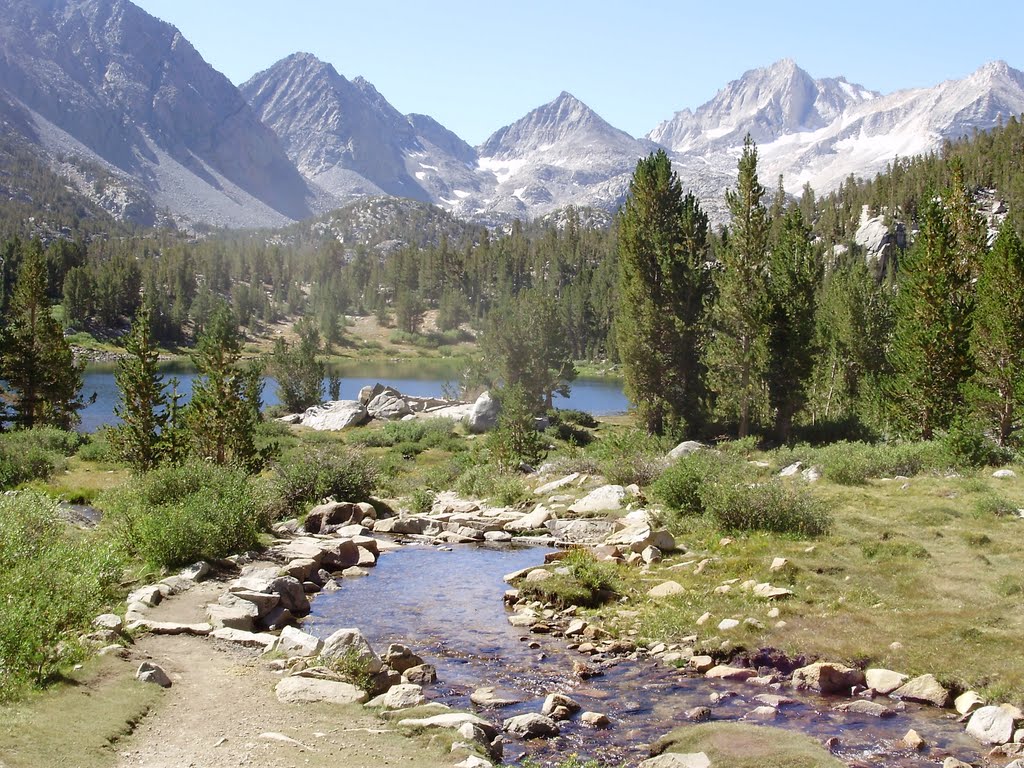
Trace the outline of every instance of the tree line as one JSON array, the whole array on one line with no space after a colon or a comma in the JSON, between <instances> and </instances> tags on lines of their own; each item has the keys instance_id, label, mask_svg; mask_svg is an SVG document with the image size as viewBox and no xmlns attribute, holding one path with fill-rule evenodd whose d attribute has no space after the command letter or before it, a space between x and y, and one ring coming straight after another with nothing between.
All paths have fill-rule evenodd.
<instances>
[{"instance_id":1,"label":"tree line","mask_svg":"<svg viewBox=\"0 0 1024 768\"><path fill-rule=\"evenodd\" d=\"M1003 446L1010 442L1019 427L1024 374L1024 253L1011 216L1005 219L991 247L969 185L963 156L951 152L942 160L944 187L928 189L914 208L913 243L887 274L875 274L859 255L831 250L806 219L807 199L787 200L780 191L771 202L757 176L757 150L749 136L739 160L737 185L725 194L731 220L713 248L706 216L692 194L685 194L663 151L639 161L618 220L620 285L616 330L628 394L648 432L698 438L722 431L742 437L758 434L780 444L792 439L795 426L839 436L873 433L930 439L941 432L984 433Z\"/></svg>"}]
</instances>

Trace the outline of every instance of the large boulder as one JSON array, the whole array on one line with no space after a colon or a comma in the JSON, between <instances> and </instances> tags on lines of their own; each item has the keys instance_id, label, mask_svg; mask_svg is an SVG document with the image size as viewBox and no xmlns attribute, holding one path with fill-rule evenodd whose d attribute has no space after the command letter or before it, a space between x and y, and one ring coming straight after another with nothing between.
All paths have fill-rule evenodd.
<instances>
[{"instance_id":1,"label":"large boulder","mask_svg":"<svg viewBox=\"0 0 1024 768\"><path fill-rule=\"evenodd\" d=\"M310 605L301 582L291 576L282 576L271 580L268 591L278 594L280 598L279 607L286 609L296 616L309 613Z\"/></svg>"},{"instance_id":2,"label":"large boulder","mask_svg":"<svg viewBox=\"0 0 1024 768\"><path fill-rule=\"evenodd\" d=\"M549 520L545 525L556 540L564 544L593 545L601 544L607 537L613 533L615 526L611 521L596 519L578 519L566 520Z\"/></svg>"},{"instance_id":3,"label":"large boulder","mask_svg":"<svg viewBox=\"0 0 1024 768\"><path fill-rule=\"evenodd\" d=\"M313 657L320 653L324 642L319 638L304 632L294 627L286 626L278 637L268 650L279 652L287 656L298 656Z\"/></svg>"},{"instance_id":4,"label":"large boulder","mask_svg":"<svg viewBox=\"0 0 1024 768\"><path fill-rule=\"evenodd\" d=\"M359 523L364 519L363 510L356 504L345 502L330 501L314 507L307 516L303 525L305 532L319 534L331 532L332 527L339 527L355 523Z\"/></svg>"},{"instance_id":5,"label":"large boulder","mask_svg":"<svg viewBox=\"0 0 1024 768\"><path fill-rule=\"evenodd\" d=\"M421 686L414 684L399 684L392 687L385 693L369 701L368 706L378 707L388 710L395 710L412 708L426 703L426 699L423 695Z\"/></svg>"},{"instance_id":6,"label":"large boulder","mask_svg":"<svg viewBox=\"0 0 1024 768\"><path fill-rule=\"evenodd\" d=\"M1013 738L1016 722L1014 718L1014 713L1007 708L998 706L983 706L972 713L966 729L967 733L986 744L995 745L1009 743Z\"/></svg>"},{"instance_id":7,"label":"large boulder","mask_svg":"<svg viewBox=\"0 0 1024 768\"><path fill-rule=\"evenodd\" d=\"M363 424L370 418L365 406L357 401L340 400L331 401L309 408L303 413L300 424L318 431L333 431Z\"/></svg>"},{"instance_id":8,"label":"large boulder","mask_svg":"<svg viewBox=\"0 0 1024 768\"><path fill-rule=\"evenodd\" d=\"M636 522L617 532L607 537L604 543L627 548L633 552L639 553L649 547L655 547L663 552L675 551L678 547L672 534L666 529L655 529L649 524L645 522Z\"/></svg>"},{"instance_id":9,"label":"large boulder","mask_svg":"<svg viewBox=\"0 0 1024 768\"><path fill-rule=\"evenodd\" d=\"M349 683L297 676L291 676L280 681L276 688L276 695L279 701L286 703L307 703L326 702L338 704L348 704L365 703L369 697L366 692Z\"/></svg>"},{"instance_id":10,"label":"large boulder","mask_svg":"<svg viewBox=\"0 0 1024 768\"><path fill-rule=\"evenodd\" d=\"M569 511L578 514L583 514L608 511L616 511L622 508L626 493L624 487L620 485L606 485L595 489L569 507Z\"/></svg>"},{"instance_id":11,"label":"large boulder","mask_svg":"<svg viewBox=\"0 0 1024 768\"><path fill-rule=\"evenodd\" d=\"M865 678L867 687L882 695L888 695L900 687L909 679L907 675L882 668L872 668L865 671Z\"/></svg>"},{"instance_id":12,"label":"large boulder","mask_svg":"<svg viewBox=\"0 0 1024 768\"><path fill-rule=\"evenodd\" d=\"M865 677L862 671L839 664L827 662L818 662L795 670L792 677L793 686L798 689L810 689L826 694L849 694L851 689L856 686L861 686L865 684Z\"/></svg>"},{"instance_id":13,"label":"large boulder","mask_svg":"<svg viewBox=\"0 0 1024 768\"><path fill-rule=\"evenodd\" d=\"M523 533L543 528L552 517L553 512L542 505L538 504L532 511L513 521L508 522L504 526L505 531Z\"/></svg>"},{"instance_id":14,"label":"large boulder","mask_svg":"<svg viewBox=\"0 0 1024 768\"><path fill-rule=\"evenodd\" d=\"M940 708L949 706L952 699L950 691L940 684L932 674L925 674L910 680L889 694L894 698L933 705Z\"/></svg>"},{"instance_id":15,"label":"large boulder","mask_svg":"<svg viewBox=\"0 0 1024 768\"><path fill-rule=\"evenodd\" d=\"M484 392L477 398L465 420L467 428L471 433L480 434L493 429L497 424L500 411L500 403L491 396L489 392Z\"/></svg>"},{"instance_id":16,"label":"large boulder","mask_svg":"<svg viewBox=\"0 0 1024 768\"><path fill-rule=\"evenodd\" d=\"M414 413L400 393L389 387L372 399L366 406L366 411L372 418L390 421L399 420Z\"/></svg>"},{"instance_id":17,"label":"large boulder","mask_svg":"<svg viewBox=\"0 0 1024 768\"><path fill-rule=\"evenodd\" d=\"M673 448L667 455L669 459L674 460L707 448L704 444L697 441L683 441Z\"/></svg>"},{"instance_id":18,"label":"large boulder","mask_svg":"<svg viewBox=\"0 0 1024 768\"><path fill-rule=\"evenodd\" d=\"M369 672L374 674L382 670L382 662L358 628L343 628L330 635L324 642L320 657L327 659L343 657L347 654L351 653L366 664Z\"/></svg>"}]
</instances>

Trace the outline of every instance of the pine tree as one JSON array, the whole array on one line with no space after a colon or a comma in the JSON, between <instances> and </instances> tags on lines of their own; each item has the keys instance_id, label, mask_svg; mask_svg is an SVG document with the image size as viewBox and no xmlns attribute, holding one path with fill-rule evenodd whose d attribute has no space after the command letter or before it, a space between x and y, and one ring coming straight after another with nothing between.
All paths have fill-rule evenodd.
<instances>
[{"instance_id":1,"label":"pine tree","mask_svg":"<svg viewBox=\"0 0 1024 768\"><path fill-rule=\"evenodd\" d=\"M193 452L201 457L219 464L233 464L250 471L257 471L266 459L256 447L256 428L260 421L262 380L259 366L254 363L243 369L236 368L240 358L241 346L236 323L228 307L222 303L212 314L196 345L192 360L198 374L193 383L192 398L185 410L184 418Z\"/></svg>"},{"instance_id":2,"label":"pine tree","mask_svg":"<svg viewBox=\"0 0 1024 768\"><path fill-rule=\"evenodd\" d=\"M618 217L619 307L615 319L616 348L623 365L626 390L649 434L695 435L703 427L706 413L705 372L701 360L706 333L706 313L712 286L706 263L708 259L708 220L692 194L683 195L681 184L664 150L638 161L630 186L628 197Z\"/></svg>"},{"instance_id":3,"label":"pine tree","mask_svg":"<svg viewBox=\"0 0 1024 768\"><path fill-rule=\"evenodd\" d=\"M718 395L718 408L724 415L738 419L738 435L743 438L749 434L764 396L763 384L767 359L767 301L769 221L763 199L766 191L758 181L756 147L748 134L739 162L737 188L726 192L726 201L731 215L731 227L720 257L721 267L718 278L718 299L713 316L714 334L709 351L708 362L714 388Z\"/></svg>"},{"instance_id":4,"label":"pine tree","mask_svg":"<svg viewBox=\"0 0 1024 768\"><path fill-rule=\"evenodd\" d=\"M505 388L520 387L534 412L542 407L552 408L554 394L568 395L570 381L577 375L559 320L556 302L539 289L530 289L506 300L489 314L481 345L486 364Z\"/></svg>"},{"instance_id":5,"label":"pine tree","mask_svg":"<svg viewBox=\"0 0 1024 768\"><path fill-rule=\"evenodd\" d=\"M971 346L975 359L976 369L969 392L972 405L987 426L991 427L1000 445L1006 445L1019 426L1019 406L1024 400L1024 248L1008 218L1003 224L991 250L982 256L976 288L976 305L971 337Z\"/></svg>"},{"instance_id":6,"label":"pine tree","mask_svg":"<svg viewBox=\"0 0 1024 768\"><path fill-rule=\"evenodd\" d=\"M810 240L810 234L799 208L791 207L782 217L775 236L771 256L771 279L769 291L769 322L767 380L769 403L775 415L774 431L776 439L781 443L788 441L794 418L806 402L807 389L813 369L816 353L814 345L816 298L822 274L822 263Z\"/></svg>"},{"instance_id":7,"label":"pine tree","mask_svg":"<svg viewBox=\"0 0 1024 768\"><path fill-rule=\"evenodd\" d=\"M274 348L268 359L267 372L276 380L278 397L291 413L300 412L322 401L325 366L317 357L320 350L320 337L316 326L306 318L300 320L293 326L299 337L298 345L292 347L281 337L275 340Z\"/></svg>"},{"instance_id":8,"label":"pine tree","mask_svg":"<svg viewBox=\"0 0 1024 768\"><path fill-rule=\"evenodd\" d=\"M7 325L2 342L5 350L0 376L8 385L14 424L24 428L47 425L69 430L79 422L78 412L84 405L80 395L84 364L75 362L70 345L65 338L59 322L52 315L47 296L47 270L41 246L38 241L33 241L24 253L9 308Z\"/></svg>"},{"instance_id":9,"label":"pine tree","mask_svg":"<svg viewBox=\"0 0 1024 768\"><path fill-rule=\"evenodd\" d=\"M968 277L953 255L955 241L948 217L941 202L930 198L921 211L920 231L913 247L903 261L896 300L895 325L889 359L895 372L889 389L897 418L924 439L931 439L936 430L948 427L963 403L963 385L972 372L969 342L972 304L967 283Z\"/></svg>"},{"instance_id":10,"label":"pine tree","mask_svg":"<svg viewBox=\"0 0 1024 768\"><path fill-rule=\"evenodd\" d=\"M110 431L110 441L120 458L130 465L134 473L141 474L151 470L160 464L168 438L168 400L164 390L163 378L157 370L158 352L151 331L151 308L144 305L137 314L125 342L126 355L119 359L115 373L115 381L120 391L120 400L114 409L122 423Z\"/></svg>"}]
</instances>

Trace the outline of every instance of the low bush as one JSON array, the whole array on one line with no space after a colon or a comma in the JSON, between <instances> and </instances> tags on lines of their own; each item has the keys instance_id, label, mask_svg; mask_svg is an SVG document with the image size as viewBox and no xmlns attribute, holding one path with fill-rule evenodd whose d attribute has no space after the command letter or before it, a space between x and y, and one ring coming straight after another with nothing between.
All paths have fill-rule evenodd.
<instances>
[{"instance_id":1,"label":"low bush","mask_svg":"<svg viewBox=\"0 0 1024 768\"><path fill-rule=\"evenodd\" d=\"M0 607L0 701L14 699L28 688L49 682L65 667L79 660L83 653L76 637L116 594L123 563L113 547L92 535L73 530L60 519L53 501L41 495L24 491L10 495L0 495Z\"/></svg>"},{"instance_id":2,"label":"low bush","mask_svg":"<svg viewBox=\"0 0 1024 768\"><path fill-rule=\"evenodd\" d=\"M652 436L641 430L630 429L613 431L603 436L588 449L588 453L597 458L601 471L610 482L622 485L636 484L642 487L648 486L662 473L669 463L665 456L670 447L662 438Z\"/></svg>"},{"instance_id":3,"label":"low bush","mask_svg":"<svg viewBox=\"0 0 1024 768\"><path fill-rule=\"evenodd\" d=\"M974 514L979 517L1002 516L1013 516L1019 514L1017 505L1008 499L994 492L986 492L975 501L973 507Z\"/></svg>"},{"instance_id":4,"label":"low bush","mask_svg":"<svg viewBox=\"0 0 1024 768\"><path fill-rule=\"evenodd\" d=\"M705 507L712 518L722 529L730 531L757 531L804 536L817 536L827 533L831 526L831 517L822 501L813 497L804 489L775 480L754 484L720 482L708 487L703 495Z\"/></svg>"},{"instance_id":5,"label":"low bush","mask_svg":"<svg viewBox=\"0 0 1024 768\"><path fill-rule=\"evenodd\" d=\"M44 480L66 467L66 457L73 456L86 439L77 433L47 427L14 431L0 435L0 489L10 488L37 479Z\"/></svg>"},{"instance_id":6,"label":"low bush","mask_svg":"<svg viewBox=\"0 0 1024 768\"><path fill-rule=\"evenodd\" d=\"M727 469L732 470L737 460L729 456L702 450L684 456L664 470L654 483L651 490L654 497L673 510L686 515L699 515L706 511L706 497L710 486L719 481Z\"/></svg>"},{"instance_id":7,"label":"low bush","mask_svg":"<svg viewBox=\"0 0 1024 768\"><path fill-rule=\"evenodd\" d=\"M368 501L378 482L379 469L371 459L358 451L343 446L318 444L298 448L279 460L269 481L269 515L276 518L300 515L308 505L318 503L326 497L333 497L339 501L357 502Z\"/></svg>"},{"instance_id":8,"label":"low bush","mask_svg":"<svg viewBox=\"0 0 1024 768\"><path fill-rule=\"evenodd\" d=\"M350 439L354 443L367 447L393 447L399 445L414 445L421 446L419 450L437 447L450 448L449 444L455 432L455 420L444 418L389 422L379 429L367 429L354 433Z\"/></svg>"},{"instance_id":9,"label":"low bush","mask_svg":"<svg viewBox=\"0 0 1024 768\"><path fill-rule=\"evenodd\" d=\"M413 514L424 515L430 512L435 498L435 493L430 490L421 488L413 491L409 497L409 509Z\"/></svg>"},{"instance_id":10,"label":"low bush","mask_svg":"<svg viewBox=\"0 0 1024 768\"><path fill-rule=\"evenodd\" d=\"M552 425L563 424L573 425L585 428L592 429L598 427L598 421L588 412L577 409L560 409L555 408L547 410L547 416Z\"/></svg>"},{"instance_id":11,"label":"low bush","mask_svg":"<svg viewBox=\"0 0 1024 768\"><path fill-rule=\"evenodd\" d=\"M107 464L118 462L105 430L101 430L89 436L85 443L78 449L76 456L83 461Z\"/></svg>"},{"instance_id":12,"label":"low bush","mask_svg":"<svg viewBox=\"0 0 1024 768\"><path fill-rule=\"evenodd\" d=\"M103 493L97 500L115 537L128 554L140 556L155 567L176 567L203 559L215 559L257 547L263 521L260 504L252 484L244 472L231 468L195 461L183 465L162 467Z\"/></svg>"}]
</instances>

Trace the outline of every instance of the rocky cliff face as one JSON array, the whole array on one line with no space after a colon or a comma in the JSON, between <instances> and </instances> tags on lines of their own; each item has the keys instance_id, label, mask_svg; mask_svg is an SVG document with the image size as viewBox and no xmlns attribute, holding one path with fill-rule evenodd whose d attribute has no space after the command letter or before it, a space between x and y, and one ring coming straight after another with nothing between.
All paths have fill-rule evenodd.
<instances>
[{"instance_id":1,"label":"rocky cliff face","mask_svg":"<svg viewBox=\"0 0 1024 768\"><path fill-rule=\"evenodd\" d=\"M217 224L240 225L301 218L310 214L313 195L282 150L275 135L261 124L235 88L225 77L211 68L175 28L152 17L126 0L0 0L0 86L7 97L30 114L29 136L52 157L75 158L105 166L128 187L138 187L150 194L158 207L166 207L184 217Z\"/></svg>"},{"instance_id":2,"label":"rocky cliff face","mask_svg":"<svg viewBox=\"0 0 1024 768\"><path fill-rule=\"evenodd\" d=\"M340 199L381 193L438 203L449 197L458 202L451 191L453 184L475 190L479 185L469 168L476 158L472 148L433 119L422 115L403 116L363 77L349 81L332 67L309 54L294 54L253 77L239 89L258 115L281 139L291 159L306 178Z\"/></svg>"}]
</instances>

